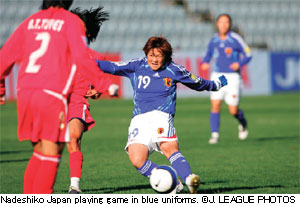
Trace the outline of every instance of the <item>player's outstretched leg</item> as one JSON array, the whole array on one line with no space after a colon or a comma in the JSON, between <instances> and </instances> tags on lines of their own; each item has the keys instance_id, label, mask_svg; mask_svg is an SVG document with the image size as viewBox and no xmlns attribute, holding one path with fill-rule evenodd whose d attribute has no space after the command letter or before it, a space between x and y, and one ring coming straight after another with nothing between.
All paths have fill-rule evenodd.
<instances>
[{"instance_id":1,"label":"player's outstretched leg","mask_svg":"<svg viewBox=\"0 0 300 207\"><path fill-rule=\"evenodd\" d=\"M70 135L70 142L67 143L67 147L69 154L70 179L69 195L70 194L79 194L81 193L80 186L80 182L82 171L83 155L81 151L81 138L85 128L84 124L79 119L75 118L68 123L69 127Z\"/></svg>"},{"instance_id":2,"label":"player's outstretched leg","mask_svg":"<svg viewBox=\"0 0 300 207\"><path fill-rule=\"evenodd\" d=\"M211 134L211 138L209 140L209 144L214 144L218 143L219 139L219 134L220 118L220 113L211 112L210 115L210 122Z\"/></svg>"},{"instance_id":3,"label":"player's outstretched leg","mask_svg":"<svg viewBox=\"0 0 300 207\"><path fill-rule=\"evenodd\" d=\"M177 172L177 173L182 180L186 182L185 183L187 186L190 193L192 194L196 194L200 184L200 180L199 176L191 173L191 169L189 164L185 158L181 153L182 152L178 151L174 153L167 159L170 161L171 165ZM181 189L177 189L177 192L179 192L184 189L181 186ZM179 183L178 188L180 188L180 184Z\"/></svg>"},{"instance_id":4,"label":"player's outstretched leg","mask_svg":"<svg viewBox=\"0 0 300 207\"><path fill-rule=\"evenodd\" d=\"M144 164L139 168L136 169L143 175L149 178L153 169L158 167L159 166L155 163L149 160L146 160Z\"/></svg>"},{"instance_id":5,"label":"player's outstretched leg","mask_svg":"<svg viewBox=\"0 0 300 207\"><path fill-rule=\"evenodd\" d=\"M239 133L239 139L241 140L245 140L247 137L248 136L247 121L245 118L243 111L240 109L238 109L238 111L236 115L233 116L239 121L239 127L238 125Z\"/></svg>"},{"instance_id":6,"label":"player's outstretched leg","mask_svg":"<svg viewBox=\"0 0 300 207\"><path fill-rule=\"evenodd\" d=\"M149 152L148 147L143 144L135 143L134 144L130 144L127 149L128 151L129 159L134 167L143 175L147 177L148 177L151 175L151 171L158 166L158 165L149 160L148 161L148 156Z\"/></svg>"},{"instance_id":7,"label":"player's outstretched leg","mask_svg":"<svg viewBox=\"0 0 300 207\"><path fill-rule=\"evenodd\" d=\"M179 150L178 143L177 141L170 141L168 142L161 142L160 144L160 148L163 153L170 162L172 167L175 169L179 177L184 181L187 186L190 193L196 193L198 188L200 184L200 181L199 176L195 175L195 176L198 177L197 184L194 179L191 180L187 178L191 175L194 175L194 174L191 173L191 169L189 164L185 158L181 153ZM183 190L182 185L183 184L178 183L176 191L179 192Z\"/></svg>"},{"instance_id":8,"label":"player's outstretched leg","mask_svg":"<svg viewBox=\"0 0 300 207\"><path fill-rule=\"evenodd\" d=\"M70 175L70 182L69 194L77 194L81 193L80 187L80 183L81 175L82 170L83 156L81 151L78 151L70 153L69 157Z\"/></svg>"}]
</instances>

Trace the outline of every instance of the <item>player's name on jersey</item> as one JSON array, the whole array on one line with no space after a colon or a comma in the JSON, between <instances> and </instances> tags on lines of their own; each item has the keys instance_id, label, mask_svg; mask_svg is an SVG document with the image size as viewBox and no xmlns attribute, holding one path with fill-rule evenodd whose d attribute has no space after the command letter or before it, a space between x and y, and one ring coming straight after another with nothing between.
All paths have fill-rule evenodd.
<instances>
[{"instance_id":1,"label":"player's name on jersey","mask_svg":"<svg viewBox=\"0 0 300 207\"><path fill-rule=\"evenodd\" d=\"M56 19L42 19L36 18L38 19L31 19L28 24L28 30L51 30L55 31L60 32L64 23L64 20Z\"/></svg>"}]
</instances>

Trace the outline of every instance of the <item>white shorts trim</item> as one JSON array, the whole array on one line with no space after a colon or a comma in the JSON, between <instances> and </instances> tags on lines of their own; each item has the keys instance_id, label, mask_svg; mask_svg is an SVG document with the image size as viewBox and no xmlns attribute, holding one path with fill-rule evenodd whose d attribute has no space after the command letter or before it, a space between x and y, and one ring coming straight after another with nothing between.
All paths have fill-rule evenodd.
<instances>
[{"instance_id":1,"label":"white shorts trim","mask_svg":"<svg viewBox=\"0 0 300 207\"><path fill-rule=\"evenodd\" d=\"M222 88L218 91L214 92L210 92L210 99L213 100L223 100L227 103L226 104L233 106L237 106L239 104L241 91L241 83L242 83L240 75L237 73L221 73L213 72L211 75L211 80L214 80L218 78L219 76L224 75L228 81L228 85Z\"/></svg>"},{"instance_id":2,"label":"white shorts trim","mask_svg":"<svg viewBox=\"0 0 300 207\"><path fill-rule=\"evenodd\" d=\"M143 144L148 147L150 154L155 150L156 151L161 152L160 147L160 142L165 142L176 141L178 140L175 129L174 124L174 120L172 115L158 110L153 111L149 112L135 116L131 121L128 131L128 140L125 149L127 152L128 145L136 143Z\"/></svg>"}]
</instances>

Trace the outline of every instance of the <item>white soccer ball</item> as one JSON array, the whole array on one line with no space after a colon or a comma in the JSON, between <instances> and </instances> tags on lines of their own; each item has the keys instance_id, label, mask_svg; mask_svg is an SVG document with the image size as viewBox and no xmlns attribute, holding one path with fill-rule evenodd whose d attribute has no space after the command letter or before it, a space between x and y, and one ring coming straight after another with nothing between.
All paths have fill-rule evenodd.
<instances>
[{"instance_id":1,"label":"white soccer ball","mask_svg":"<svg viewBox=\"0 0 300 207\"><path fill-rule=\"evenodd\" d=\"M177 179L178 179L176 171L171 167L169 166L158 166L158 167L153 169L151 173L149 181L151 186L156 192L161 193L168 193L172 192L175 188L177 184Z\"/></svg>"}]
</instances>

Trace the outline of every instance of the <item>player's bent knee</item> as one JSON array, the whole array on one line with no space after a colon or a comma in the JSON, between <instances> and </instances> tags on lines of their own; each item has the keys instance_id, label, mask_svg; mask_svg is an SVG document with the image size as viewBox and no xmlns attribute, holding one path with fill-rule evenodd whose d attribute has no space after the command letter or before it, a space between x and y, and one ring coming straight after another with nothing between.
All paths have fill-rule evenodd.
<instances>
[{"instance_id":1,"label":"player's bent knee","mask_svg":"<svg viewBox=\"0 0 300 207\"><path fill-rule=\"evenodd\" d=\"M178 145L177 141L173 141L171 142L164 142L160 144L160 148L163 153L166 157L167 158L168 158L173 154L178 151L179 151Z\"/></svg>"},{"instance_id":2,"label":"player's bent knee","mask_svg":"<svg viewBox=\"0 0 300 207\"><path fill-rule=\"evenodd\" d=\"M72 139L76 139L74 140L80 139L80 138L82 134L83 133L79 130L73 130L71 131L70 132L70 138Z\"/></svg>"},{"instance_id":3,"label":"player's bent knee","mask_svg":"<svg viewBox=\"0 0 300 207\"><path fill-rule=\"evenodd\" d=\"M67 147L68 151L70 154L77 151L80 151L80 139L75 138L71 138L70 140L71 141L67 143Z\"/></svg>"},{"instance_id":4,"label":"player's bent knee","mask_svg":"<svg viewBox=\"0 0 300 207\"><path fill-rule=\"evenodd\" d=\"M142 167L144 163L145 163L148 158L148 154L149 152L147 146L146 146L143 144L130 144L128 147L128 151L129 159L134 167L138 168Z\"/></svg>"},{"instance_id":5,"label":"player's bent knee","mask_svg":"<svg viewBox=\"0 0 300 207\"><path fill-rule=\"evenodd\" d=\"M215 113L219 113L221 109L221 103L223 102L219 101L212 101L211 110L211 112Z\"/></svg>"},{"instance_id":6,"label":"player's bent knee","mask_svg":"<svg viewBox=\"0 0 300 207\"><path fill-rule=\"evenodd\" d=\"M79 139L82 135L82 134L84 131L84 125L79 119L75 118L71 120L68 125L69 125L69 131L71 140L72 138Z\"/></svg>"},{"instance_id":7,"label":"player's bent knee","mask_svg":"<svg viewBox=\"0 0 300 207\"><path fill-rule=\"evenodd\" d=\"M228 110L229 108L229 113L234 116L237 115L238 111L238 106L229 106Z\"/></svg>"},{"instance_id":8,"label":"player's bent knee","mask_svg":"<svg viewBox=\"0 0 300 207\"><path fill-rule=\"evenodd\" d=\"M137 168L139 168L143 166L143 165L146 161L147 160L143 158L138 156L129 156L129 159L133 166Z\"/></svg>"}]
</instances>

